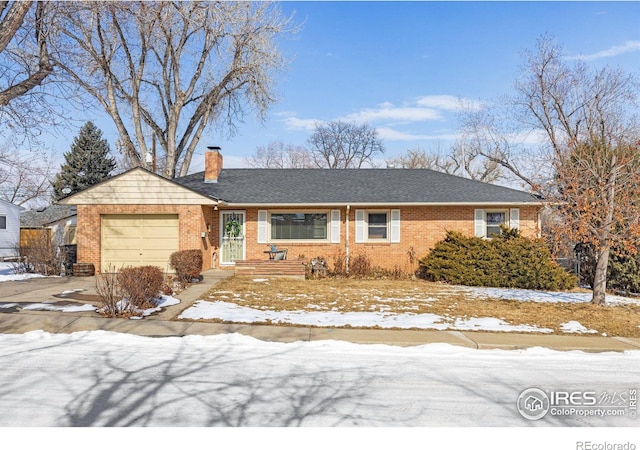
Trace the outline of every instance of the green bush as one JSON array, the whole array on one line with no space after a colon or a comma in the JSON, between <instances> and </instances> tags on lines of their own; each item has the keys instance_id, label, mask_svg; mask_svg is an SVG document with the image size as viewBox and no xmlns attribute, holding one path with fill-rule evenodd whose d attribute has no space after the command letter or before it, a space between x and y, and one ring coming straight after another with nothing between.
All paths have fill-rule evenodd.
<instances>
[{"instance_id":1,"label":"green bush","mask_svg":"<svg viewBox=\"0 0 640 450\"><path fill-rule=\"evenodd\" d=\"M576 278L554 263L551 259L550 253L543 240L522 238L516 230L505 230L501 235L489 240L476 237L467 237L457 232L448 232L446 238L437 244L426 257L420 260L419 276L428 280L473 286L503 287L548 290L567 290L576 286Z\"/></svg>"},{"instance_id":2,"label":"green bush","mask_svg":"<svg viewBox=\"0 0 640 450\"><path fill-rule=\"evenodd\" d=\"M170 257L170 265L176 272L176 274L182 286L184 286L194 279L199 277L202 271L203 259L201 250L197 249L191 250L183 250L172 253Z\"/></svg>"}]
</instances>

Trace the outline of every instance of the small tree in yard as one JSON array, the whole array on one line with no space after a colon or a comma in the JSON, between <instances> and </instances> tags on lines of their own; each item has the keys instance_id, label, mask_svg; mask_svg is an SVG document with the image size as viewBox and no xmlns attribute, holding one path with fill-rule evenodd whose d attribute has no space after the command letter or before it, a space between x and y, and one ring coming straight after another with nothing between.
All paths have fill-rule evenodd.
<instances>
[{"instance_id":1,"label":"small tree in yard","mask_svg":"<svg viewBox=\"0 0 640 450\"><path fill-rule=\"evenodd\" d=\"M87 122L81 129L78 136L74 140L69 152L65 153L65 162L62 166L60 172L53 183L53 198L57 200L92 186L108 178L116 165L115 160L110 154L109 146L106 140L102 138L102 132L91 122Z\"/></svg>"},{"instance_id":2,"label":"small tree in yard","mask_svg":"<svg viewBox=\"0 0 640 450\"><path fill-rule=\"evenodd\" d=\"M562 225L562 234L570 236L573 240L589 246L592 250L595 266L592 283L593 291L593 303L604 304L609 261L612 250L617 249L633 254L637 251L637 244L640 237L640 170L640 157L638 145L623 142L615 143L594 139L589 143L581 144L563 153L556 164L557 177L559 196L563 201L559 203L558 208L564 218Z\"/></svg>"}]
</instances>

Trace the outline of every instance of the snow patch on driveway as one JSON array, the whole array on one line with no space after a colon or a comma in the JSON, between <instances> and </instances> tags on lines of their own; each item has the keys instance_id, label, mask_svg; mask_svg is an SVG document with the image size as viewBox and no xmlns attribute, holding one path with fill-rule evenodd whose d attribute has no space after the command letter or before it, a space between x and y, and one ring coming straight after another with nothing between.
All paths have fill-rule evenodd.
<instances>
[{"instance_id":1,"label":"snow patch on driveway","mask_svg":"<svg viewBox=\"0 0 640 450\"><path fill-rule=\"evenodd\" d=\"M0 282L11 281L21 281L33 278L40 278L45 277L41 274L27 273L15 273L15 267L14 263L0 262Z\"/></svg>"}]
</instances>

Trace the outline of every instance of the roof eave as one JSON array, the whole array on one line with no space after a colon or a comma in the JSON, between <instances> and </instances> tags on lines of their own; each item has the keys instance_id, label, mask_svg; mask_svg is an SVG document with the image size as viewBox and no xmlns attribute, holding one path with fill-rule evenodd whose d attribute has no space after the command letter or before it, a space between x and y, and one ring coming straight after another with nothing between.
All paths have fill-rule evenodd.
<instances>
[{"instance_id":1,"label":"roof eave","mask_svg":"<svg viewBox=\"0 0 640 450\"><path fill-rule=\"evenodd\" d=\"M541 200L533 200L528 202L524 201L512 202L423 202L334 202L276 203L261 203L225 202L222 206L235 208L266 207L342 207L348 206L355 207L365 207L396 206L400 207L423 206L541 206L549 203Z\"/></svg>"}]
</instances>

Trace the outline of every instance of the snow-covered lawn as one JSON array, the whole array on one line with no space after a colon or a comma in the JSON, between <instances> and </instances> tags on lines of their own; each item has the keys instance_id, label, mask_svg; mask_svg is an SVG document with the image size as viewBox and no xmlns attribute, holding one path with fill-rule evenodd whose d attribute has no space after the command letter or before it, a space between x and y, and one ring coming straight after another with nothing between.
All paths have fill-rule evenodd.
<instances>
[{"instance_id":1,"label":"snow-covered lawn","mask_svg":"<svg viewBox=\"0 0 640 450\"><path fill-rule=\"evenodd\" d=\"M540 291L521 289L456 286L456 288L467 293L475 298L486 299L490 298L497 299L551 303L571 303L575 304L582 303L589 303L593 295L589 292L564 292ZM640 305L640 299L607 294L606 297L606 303L610 305L629 304L633 304Z\"/></svg>"},{"instance_id":2,"label":"snow-covered lawn","mask_svg":"<svg viewBox=\"0 0 640 450\"><path fill-rule=\"evenodd\" d=\"M28 273L15 273L15 264L8 262L0 262L0 282L9 281L15 281L24 280L32 278L39 278L44 276L40 274Z\"/></svg>"},{"instance_id":3,"label":"snow-covered lawn","mask_svg":"<svg viewBox=\"0 0 640 450\"><path fill-rule=\"evenodd\" d=\"M594 329L593 324L586 326L565 310L565 319L552 320L545 311L536 311L536 304L589 306L590 294L583 292L550 292L529 290L456 286L422 282L362 282L350 281L344 286L332 281L300 284L273 279L258 278L241 281L235 280L209 293L208 298L199 300L177 317L186 320L210 320L237 323L285 324L307 326L455 330L552 333L600 334L607 335L608 328ZM640 304L640 300L617 296L607 296L607 303L612 306L629 307L620 314L635 314L630 321L636 320L636 333L631 326L630 335L640 334L640 315L637 308ZM519 315L513 301L522 303L534 313ZM487 313L483 313L489 299L495 300ZM556 309L550 313L555 315L563 312ZM618 312L603 311L614 316ZM511 305L500 300L511 300ZM437 302L447 302L443 307ZM597 312L587 311L588 315Z\"/></svg>"},{"instance_id":4,"label":"snow-covered lawn","mask_svg":"<svg viewBox=\"0 0 640 450\"><path fill-rule=\"evenodd\" d=\"M640 378L640 351L609 353L560 352L538 348L514 351L468 349L444 344L435 344L406 348L382 345L362 345L333 341L283 343L267 342L236 334L163 338L151 338L100 331L56 335L38 331L19 335L0 335L0 383L2 394L0 404L0 427L176 426L377 426L616 426L640 426L640 420L624 416L549 415L535 422L524 419L515 407L519 394L532 386L545 390L595 391L628 396L629 389L637 389Z\"/></svg>"},{"instance_id":5,"label":"snow-covered lawn","mask_svg":"<svg viewBox=\"0 0 640 450\"><path fill-rule=\"evenodd\" d=\"M455 330L499 331L552 333L552 329L526 325L510 325L500 319L492 318L457 318L452 322L447 322L447 318L434 314L389 313L375 312L350 312L301 310L297 311L278 311L262 310L245 307L232 303L219 301L215 302L200 300L181 314L178 318L195 320L202 319L216 319L236 323L259 323L290 324L310 326L335 327L376 327L383 328Z\"/></svg>"}]
</instances>

